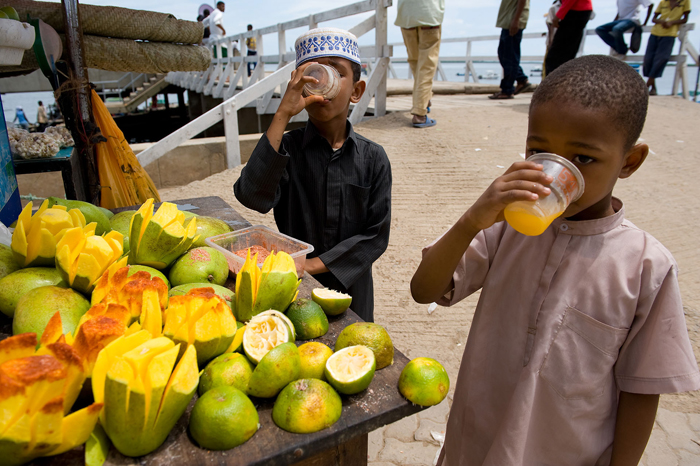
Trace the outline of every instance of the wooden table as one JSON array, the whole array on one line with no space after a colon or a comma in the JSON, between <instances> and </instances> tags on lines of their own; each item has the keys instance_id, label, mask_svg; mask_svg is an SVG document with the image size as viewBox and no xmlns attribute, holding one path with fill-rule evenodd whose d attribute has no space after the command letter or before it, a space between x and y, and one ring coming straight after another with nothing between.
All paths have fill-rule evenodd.
<instances>
[{"instance_id":1,"label":"wooden table","mask_svg":"<svg viewBox=\"0 0 700 466\"><path fill-rule=\"evenodd\" d=\"M72 146L61 150L53 157L46 158L30 159L14 158L13 162L16 174L26 174L61 171L66 198L70 200L86 200L81 181L81 171L77 153Z\"/></svg>"},{"instance_id":2,"label":"wooden table","mask_svg":"<svg viewBox=\"0 0 700 466\"><path fill-rule=\"evenodd\" d=\"M367 465L368 433L380 427L421 411L421 407L413 405L400 395L397 385L401 371L409 360L394 348L394 364L376 372L375 376L368 389L354 396L342 396L343 406L341 418L331 427L312 434L295 434L284 431L275 425L271 416L274 400L251 398L259 412L260 428L252 438L242 445L228 451L210 451L199 448L188 435L187 428L194 399L161 447L147 456L136 458L124 457L112 448L106 465L268 465L285 465L294 464L308 466L345 465ZM191 204L200 208L193 213L218 218L226 222L235 230L251 226L243 217L217 196L175 201L178 205ZM329 332L316 340L333 348L338 335L343 328L362 319L349 309L344 315L329 318ZM73 465L83 461L83 451L81 447L58 457L38 459L35 464ZM298 297L310 298L312 289L321 286L311 275L304 274Z\"/></svg>"}]
</instances>

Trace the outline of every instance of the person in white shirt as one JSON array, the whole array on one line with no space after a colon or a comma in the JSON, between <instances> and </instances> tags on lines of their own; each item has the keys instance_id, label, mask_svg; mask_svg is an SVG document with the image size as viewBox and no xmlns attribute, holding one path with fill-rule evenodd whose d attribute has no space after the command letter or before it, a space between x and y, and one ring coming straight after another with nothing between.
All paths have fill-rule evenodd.
<instances>
[{"instance_id":1,"label":"person in white shirt","mask_svg":"<svg viewBox=\"0 0 700 466\"><path fill-rule=\"evenodd\" d=\"M653 8L653 3L649 0L617 0L618 13L614 21L602 25L596 28L596 32L603 41L607 44L618 54L624 56L628 52L628 47L624 40L623 33L635 27L630 48L634 54L638 51L641 38L640 16L643 8L647 7L647 15L643 25L647 24Z\"/></svg>"}]
</instances>

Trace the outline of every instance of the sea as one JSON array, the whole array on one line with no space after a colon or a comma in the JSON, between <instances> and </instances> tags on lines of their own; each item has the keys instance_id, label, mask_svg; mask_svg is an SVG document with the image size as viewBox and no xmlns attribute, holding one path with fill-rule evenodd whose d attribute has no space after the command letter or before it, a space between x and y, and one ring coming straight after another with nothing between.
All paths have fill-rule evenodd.
<instances>
[{"instance_id":1,"label":"sea","mask_svg":"<svg viewBox=\"0 0 700 466\"><path fill-rule=\"evenodd\" d=\"M56 103L52 92L33 92L31 93L16 93L2 94L1 96L6 122L11 126L17 105L22 107L30 123L36 123L38 101L42 101L46 107ZM479 82L499 84L502 69L496 61L490 63L474 63L477 74L482 76ZM659 95L670 95L672 87L675 67L669 65L666 69L662 78L657 79L657 87ZM443 68L448 81L464 82L464 62L460 63L443 63ZM541 82L541 63L521 63L522 68L532 82L537 83ZM696 87L698 75L698 66L688 66L688 81L691 92L690 100L693 100L693 91ZM392 65L399 79L406 79L408 75L408 64L399 62ZM266 69L273 72L276 68L276 64L267 64Z\"/></svg>"}]
</instances>

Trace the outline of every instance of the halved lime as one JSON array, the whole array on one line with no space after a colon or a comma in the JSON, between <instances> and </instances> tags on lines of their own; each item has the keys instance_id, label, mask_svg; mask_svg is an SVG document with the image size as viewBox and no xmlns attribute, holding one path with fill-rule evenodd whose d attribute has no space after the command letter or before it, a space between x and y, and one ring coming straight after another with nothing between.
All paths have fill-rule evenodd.
<instances>
[{"instance_id":1,"label":"halved lime","mask_svg":"<svg viewBox=\"0 0 700 466\"><path fill-rule=\"evenodd\" d=\"M321 306L321 307L326 314L333 316L338 315L346 311L349 307L353 298L348 294L341 293L337 291L324 288L316 288L312 290L312 300Z\"/></svg>"},{"instance_id":2,"label":"halved lime","mask_svg":"<svg viewBox=\"0 0 700 466\"><path fill-rule=\"evenodd\" d=\"M270 315L278 317L285 321L285 322L289 327L292 333L292 341L296 340L296 333L295 328L292 322L285 314L281 312L276 310L271 309L260 313L259 316L265 316Z\"/></svg>"},{"instance_id":3,"label":"halved lime","mask_svg":"<svg viewBox=\"0 0 700 466\"><path fill-rule=\"evenodd\" d=\"M345 348L333 354L326 362L325 375L329 383L339 392L348 395L356 394L366 389L370 384L374 376L376 367L376 361L374 353L370 348L360 345Z\"/></svg>"},{"instance_id":4,"label":"halved lime","mask_svg":"<svg viewBox=\"0 0 700 466\"><path fill-rule=\"evenodd\" d=\"M257 315L250 320L245 329L243 335L243 348L245 353L252 362L257 365L267 352L276 347L282 344L294 341L293 332L285 321L279 317L274 315Z\"/></svg>"}]
</instances>

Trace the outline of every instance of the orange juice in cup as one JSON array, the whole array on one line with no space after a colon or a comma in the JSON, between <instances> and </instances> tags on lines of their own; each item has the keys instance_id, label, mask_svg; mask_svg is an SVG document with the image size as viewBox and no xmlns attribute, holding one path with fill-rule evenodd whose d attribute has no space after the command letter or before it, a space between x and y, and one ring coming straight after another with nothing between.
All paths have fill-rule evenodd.
<instances>
[{"instance_id":1,"label":"orange juice in cup","mask_svg":"<svg viewBox=\"0 0 700 466\"><path fill-rule=\"evenodd\" d=\"M554 178L550 185L551 193L547 196L536 201L519 201L508 205L504 211L505 218L509 225L517 231L525 235L534 236L542 234L552 222L556 218L564 212L570 203L575 201L583 194L585 187L583 177L575 165L568 160L555 154L541 153L532 156L527 160L543 165L543 171Z\"/></svg>"}]
</instances>

